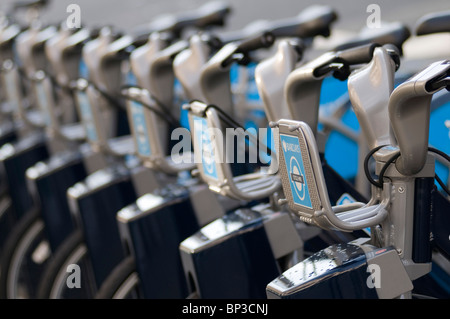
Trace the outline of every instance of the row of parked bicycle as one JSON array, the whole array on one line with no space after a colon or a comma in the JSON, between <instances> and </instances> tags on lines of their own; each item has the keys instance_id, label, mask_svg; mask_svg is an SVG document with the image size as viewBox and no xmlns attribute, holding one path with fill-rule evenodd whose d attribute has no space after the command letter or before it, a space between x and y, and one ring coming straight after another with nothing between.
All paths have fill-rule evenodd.
<instances>
[{"instance_id":1,"label":"row of parked bicycle","mask_svg":"<svg viewBox=\"0 0 450 319\"><path fill-rule=\"evenodd\" d=\"M450 32L450 12L431 13L421 18L413 31L398 21L364 32L325 52L315 48L315 38L330 36L339 14L330 6L316 5L303 9L298 15L275 21L255 20L239 31L222 31L232 10L226 2L211 2L189 12L167 14L126 34L111 27L69 29L66 24L46 25L37 14L49 4L47 0L22 1L2 17L0 28L0 60L1 66L0 165L0 298L210 298L243 299L268 298L448 298L450 294L450 142L450 59L434 60L412 73L402 72L403 46L409 38ZM34 12L26 25L15 18L20 11Z\"/></svg>"}]
</instances>

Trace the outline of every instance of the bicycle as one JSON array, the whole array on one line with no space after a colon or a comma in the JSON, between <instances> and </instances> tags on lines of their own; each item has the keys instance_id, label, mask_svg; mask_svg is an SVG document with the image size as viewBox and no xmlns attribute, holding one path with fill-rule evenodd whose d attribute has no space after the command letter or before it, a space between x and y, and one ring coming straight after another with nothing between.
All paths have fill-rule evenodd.
<instances>
[{"instance_id":1,"label":"bicycle","mask_svg":"<svg viewBox=\"0 0 450 319\"><path fill-rule=\"evenodd\" d=\"M330 246L298 264L267 285L267 297L272 298L405 298L412 297L413 282L431 271L431 247L430 234L432 223L429 219L431 204L437 198L443 198L440 192L435 191L434 157L428 155L428 125L431 95L449 85L444 81L448 70L448 60L435 63L397 87L390 96L388 101L389 119L396 137L377 133L370 116L371 103L361 98L370 93L371 83L369 77L374 75L373 70L375 63L350 75L349 86L353 106L360 122L373 124L366 126L365 137L372 149L367 158L373 156L376 161L376 172L379 178L376 182L368 172L367 177L372 183L372 198L367 204L361 203L333 206L328 203L326 185L320 167L318 151L313 132L305 122L281 120L273 124L279 131L280 144L287 139L299 146L302 152L299 158L302 162L311 200L314 206L306 207L304 203L297 202L292 194L292 186L286 178L283 183L289 207L300 219L326 229L340 229L347 231L371 226L371 236L340 245ZM382 276L376 279L365 275L373 269L385 269L389 266L389 272L382 272ZM433 214L448 211L446 202L441 202L441 211L433 209ZM289 174L288 166L281 161L281 174ZM357 283L351 287L343 285L344 280ZM286 151L280 146L281 156L289 156ZM416 109L406 112L407 106L415 105ZM417 139L411 140L405 133L414 135ZM440 155L448 159L444 152L435 151ZM411 119L415 124L412 128Z\"/></svg>"},{"instance_id":2,"label":"bicycle","mask_svg":"<svg viewBox=\"0 0 450 319\"><path fill-rule=\"evenodd\" d=\"M78 80L78 85L85 86L81 89L86 91L89 103L82 105L80 113L86 126L89 141L94 149L113 157L108 168L94 173L81 182L68 189L68 199L77 224L77 230L67 237L61 249L56 252L41 280L39 287L39 298L61 298L66 289L65 284L67 276L66 265L75 261L87 260L86 271L92 271L87 276L92 279L89 289L92 296L115 265L121 261L124 255L115 219L115 212L136 200L138 196L153 190L159 183L154 171L142 166L137 158L131 158L125 166L121 161L135 152L132 138L129 134L115 139L108 138L104 124L109 122L108 118L102 120L101 105L94 104L100 98L109 103L111 107L122 108L122 98L118 93L123 82L120 73L120 66L128 57L134 47L138 47L146 43L148 36L139 35L137 39L127 35L115 38L109 33L101 34L99 40L87 44L83 49L84 60L89 69L91 81ZM228 11L222 6L209 5L192 12L194 16L187 14L180 15L171 20L166 17L155 21L148 27L151 33L156 32L179 33L185 28L195 26L202 28L222 23ZM95 226L100 219L102 224L100 228ZM81 106L84 97L78 96ZM89 104L96 106L90 108Z\"/></svg>"}]
</instances>

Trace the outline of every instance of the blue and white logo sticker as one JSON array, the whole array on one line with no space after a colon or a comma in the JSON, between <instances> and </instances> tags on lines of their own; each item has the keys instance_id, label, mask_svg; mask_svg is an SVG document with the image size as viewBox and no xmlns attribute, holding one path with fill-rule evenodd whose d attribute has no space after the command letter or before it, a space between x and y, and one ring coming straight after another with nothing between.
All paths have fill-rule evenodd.
<instances>
[{"instance_id":1,"label":"blue and white logo sticker","mask_svg":"<svg viewBox=\"0 0 450 319\"><path fill-rule=\"evenodd\" d=\"M287 173L288 174L292 197L295 204L303 206L312 209L312 205L306 178L302 155L298 137L289 135L280 134L280 139L285 161Z\"/></svg>"},{"instance_id":2,"label":"blue and white logo sticker","mask_svg":"<svg viewBox=\"0 0 450 319\"><path fill-rule=\"evenodd\" d=\"M140 155L147 156L151 156L151 149L144 112L142 104L136 101L130 101L131 111L131 116L134 129L135 133L134 136L137 146L137 150Z\"/></svg>"},{"instance_id":3,"label":"blue and white logo sticker","mask_svg":"<svg viewBox=\"0 0 450 319\"><path fill-rule=\"evenodd\" d=\"M217 180L218 179L214 148L212 142L211 137L209 133L206 118L196 117L194 119L194 127L197 143L200 147L201 151L201 158L203 170L204 174L209 177Z\"/></svg>"},{"instance_id":4,"label":"blue and white logo sticker","mask_svg":"<svg viewBox=\"0 0 450 319\"><path fill-rule=\"evenodd\" d=\"M343 193L339 199L338 200L336 204L337 205L341 205L348 204L356 202L356 201L351 195L347 193Z\"/></svg>"},{"instance_id":5,"label":"blue and white logo sticker","mask_svg":"<svg viewBox=\"0 0 450 319\"><path fill-rule=\"evenodd\" d=\"M92 112L90 103L88 97L86 93L82 91L77 91L77 97L80 109L80 113L81 117L86 129L86 132L88 140L92 142L96 142L98 139L97 132L95 126Z\"/></svg>"}]
</instances>

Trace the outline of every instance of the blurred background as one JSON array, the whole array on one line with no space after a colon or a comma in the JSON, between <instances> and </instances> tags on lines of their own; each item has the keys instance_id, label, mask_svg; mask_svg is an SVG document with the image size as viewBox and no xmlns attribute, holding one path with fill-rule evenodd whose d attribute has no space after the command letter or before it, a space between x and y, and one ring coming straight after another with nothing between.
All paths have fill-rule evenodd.
<instances>
[{"instance_id":1,"label":"blurred background","mask_svg":"<svg viewBox=\"0 0 450 319\"><path fill-rule=\"evenodd\" d=\"M314 4L326 4L332 6L338 12L339 20L335 25L337 29L352 31L356 31L366 24L367 17L371 14L366 12L369 4L376 4L380 6L381 12L381 19L387 21L400 21L412 27L417 19L426 13L450 9L450 0L324 0L319 2L314 0L228 0L233 9L227 25L228 30L237 30L255 19L275 19L295 16L306 6ZM163 13L178 12L194 9L209 0L77 0L51 0L49 6L42 17L48 22L58 22L66 19L70 15L66 11L68 4L78 4L81 9L81 19L83 24L89 26L96 26L110 24L118 27L126 31L137 25L149 22L154 17ZM15 0L0 0L0 10L5 9L12 4Z\"/></svg>"},{"instance_id":2,"label":"blurred background","mask_svg":"<svg viewBox=\"0 0 450 319\"><path fill-rule=\"evenodd\" d=\"M314 39L314 49L321 51L325 51L353 37L367 25L367 21L373 17L372 11L368 9L369 5L374 4L380 8L380 21L385 22L401 22L414 32L417 20L426 14L431 13L450 10L450 0L323 0L319 2L314 0L222 0L230 4L232 11L228 18L224 31L232 31L241 29L249 23L261 19L272 20L297 16L307 6L318 4L329 5L338 13L338 20L333 24L331 36L327 38L318 37ZM154 18L163 14L185 12L199 7L210 0L65 0L49 0L49 4L42 14L41 19L47 23L62 23L72 14L67 11L69 4L76 4L80 7L81 24L90 27L98 27L106 25L114 26L118 31L129 32L134 28L151 22ZM450 46L450 34L441 34L422 37L411 36L403 47L405 60L424 60L424 66L434 59L449 58ZM0 11L5 11L20 0L0 0ZM414 62L414 69L419 66ZM403 68L409 67L403 63Z\"/></svg>"}]
</instances>

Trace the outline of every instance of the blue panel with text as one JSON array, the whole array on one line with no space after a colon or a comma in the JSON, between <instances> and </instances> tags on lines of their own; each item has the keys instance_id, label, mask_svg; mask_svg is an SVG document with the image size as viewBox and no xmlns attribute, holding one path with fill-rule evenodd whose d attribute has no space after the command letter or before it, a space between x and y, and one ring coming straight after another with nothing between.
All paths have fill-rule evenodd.
<instances>
[{"instance_id":1,"label":"blue panel with text","mask_svg":"<svg viewBox=\"0 0 450 319\"><path fill-rule=\"evenodd\" d=\"M307 183L300 145L298 137L289 135L280 134L280 140L285 160L285 163L290 185L292 197L295 204L303 206L311 209L312 207L311 200Z\"/></svg>"}]
</instances>

